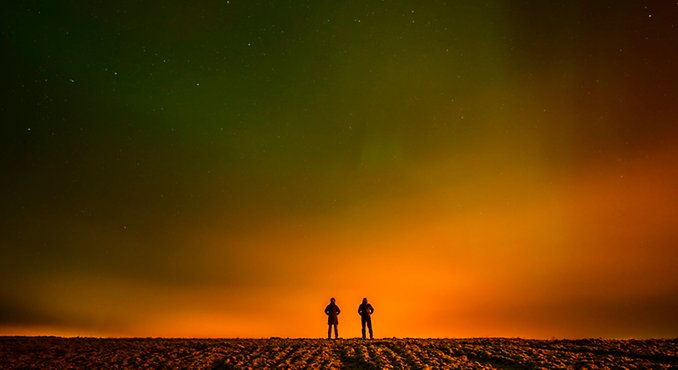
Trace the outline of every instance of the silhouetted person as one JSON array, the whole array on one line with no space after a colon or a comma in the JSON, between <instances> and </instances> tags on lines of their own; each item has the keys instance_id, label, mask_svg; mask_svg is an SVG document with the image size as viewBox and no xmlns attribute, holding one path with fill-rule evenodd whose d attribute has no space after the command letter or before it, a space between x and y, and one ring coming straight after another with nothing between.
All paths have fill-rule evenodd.
<instances>
[{"instance_id":1,"label":"silhouetted person","mask_svg":"<svg viewBox=\"0 0 678 370\"><path fill-rule=\"evenodd\" d=\"M371 319L371 315L374 311L372 305L368 303L367 298L363 298L362 304L358 307L358 312L361 317L362 333L362 338L366 340L366 333L365 328L367 324L368 330L369 328L370 339L373 339L373 333Z\"/></svg>"},{"instance_id":2,"label":"silhouetted person","mask_svg":"<svg viewBox=\"0 0 678 370\"><path fill-rule=\"evenodd\" d=\"M334 327L335 338L339 339L338 338L338 327L337 329L338 321L338 316L342 310L338 307L335 302L335 298L331 298L330 303L325 309L325 313L328 317L328 339L331 339L331 335L332 327Z\"/></svg>"}]
</instances>

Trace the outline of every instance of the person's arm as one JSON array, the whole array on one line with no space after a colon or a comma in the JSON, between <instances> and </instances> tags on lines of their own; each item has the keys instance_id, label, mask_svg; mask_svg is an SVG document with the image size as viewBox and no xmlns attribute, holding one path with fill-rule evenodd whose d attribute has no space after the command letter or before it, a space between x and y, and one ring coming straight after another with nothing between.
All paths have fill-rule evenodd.
<instances>
[{"instance_id":1,"label":"person's arm","mask_svg":"<svg viewBox=\"0 0 678 370\"><path fill-rule=\"evenodd\" d=\"M326 315L329 315L330 314L329 310L329 306L327 306L324 311Z\"/></svg>"},{"instance_id":2,"label":"person's arm","mask_svg":"<svg viewBox=\"0 0 678 370\"><path fill-rule=\"evenodd\" d=\"M340 308L338 306L334 306L336 307L336 313L338 316L341 312Z\"/></svg>"},{"instance_id":3,"label":"person's arm","mask_svg":"<svg viewBox=\"0 0 678 370\"><path fill-rule=\"evenodd\" d=\"M361 304L358 309L358 314L361 315L362 315L362 308L363 308Z\"/></svg>"},{"instance_id":4,"label":"person's arm","mask_svg":"<svg viewBox=\"0 0 678 370\"><path fill-rule=\"evenodd\" d=\"M369 307L370 315L374 313L374 309L372 305L369 305Z\"/></svg>"}]
</instances>

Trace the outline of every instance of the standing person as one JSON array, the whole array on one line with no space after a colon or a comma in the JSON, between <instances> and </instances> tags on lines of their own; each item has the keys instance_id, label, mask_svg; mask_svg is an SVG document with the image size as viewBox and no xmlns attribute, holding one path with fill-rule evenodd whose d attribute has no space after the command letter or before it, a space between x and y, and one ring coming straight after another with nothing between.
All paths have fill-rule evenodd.
<instances>
[{"instance_id":1,"label":"standing person","mask_svg":"<svg viewBox=\"0 0 678 370\"><path fill-rule=\"evenodd\" d=\"M367 324L368 330L369 328L370 339L373 339L373 332L371 320L371 315L374 311L372 305L368 303L367 298L363 298L362 304L358 307L358 312L361 317L362 333L362 338L366 340L366 334L365 327Z\"/></svg>"},{"instance_id":2,"label":"standing person","mask_svg":"<svg viewBox=\"0 0 678 370\"><path fill-rule=\"evenodd\" d=\"M325 309L325 313L328 317L328 339L331 339L331 335L332 327L334 327L335 338L338 339L338 327L337 329L338 321L338 316L342 310L338 307L335 302L335 298L331 297L330 303Z\"/></svg>"}]
</instances>

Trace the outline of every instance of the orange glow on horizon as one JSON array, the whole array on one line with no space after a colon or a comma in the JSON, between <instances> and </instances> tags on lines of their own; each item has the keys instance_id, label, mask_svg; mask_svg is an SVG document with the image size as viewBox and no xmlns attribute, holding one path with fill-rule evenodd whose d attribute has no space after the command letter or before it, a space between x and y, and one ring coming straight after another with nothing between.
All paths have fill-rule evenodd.
<instances>
[{"instance_id":1,"label":"orange glow on horizon","mask_svg":"<svg viewBox=\"0 0 678 370\"><path fill-rule=\"evenodd\" d=\"M627 165L622 176L594 167L537 195L519 194L511 204L487 203L478 208L450 211L447 200L455 196L443 189L425 195L357 207L327 221L304 220L302 224L279 225L238 240L222 240L217 233L207 239L200 233L200 252L192 261L215 273L215 282L200 289L141 285L131 281L109 281L101 292L102 281L93 283L64 276L53 280L51 291L62 299L48 298L59 312L84 317L97 313L91 320L105 322L108 316L121 315L130 318L126 325L114 330L103 325L101 331L79 332L75 329L5 328L3 333L39 333L65 335L195 337L316 337L325 335L324 306L332 295L344 312L340 315L340 336L359 337L359 319L355 311L363 295L375 306L374 325L377 337L453 337L508 336L551 338L556 331L574 337L588 336L599 317L586 315L586 305L603 305L675 293L676 251L669 243L658 243L656 237L669 234L678 215L674 190L678 182L671 159L678 153L673 152L655 155L652 167L641 161ZM225 243L238 243L238 258L245 268L257 268L260 280L238 289L222 289L219 282L220 263L234 256L220 247ZM144 300L146 311L140 312L129 303ZM615 320L598 324L612 331ZM582 311L562 312L573 304ZM672 172L673 183L663 181ZM381 220L373 225L366 221L372 218Z\"/></svg>"}]
</instances>

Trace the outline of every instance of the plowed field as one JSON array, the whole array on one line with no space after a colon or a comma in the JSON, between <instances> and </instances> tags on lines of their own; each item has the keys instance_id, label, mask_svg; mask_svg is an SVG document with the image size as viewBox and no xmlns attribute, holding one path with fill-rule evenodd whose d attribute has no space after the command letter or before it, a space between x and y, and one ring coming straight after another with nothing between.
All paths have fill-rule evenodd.
<instances>
[{"instance_id":1,"label":"plowed field","mask_svg":"<svg viewBox=\"0 0 678 370\"><path fill-rule=\"evenodd\" d=\"M342 339L336 340L312 339L115 339L36 337L0 337L0 368L7 369L31 368L52 369L85 368L191 368L221 369L298 368L359 368L366 369L481 368L485 369L502 368L675 368L678 364L678 340L608 340L596 339L574 340L534 340L494 338L486 339L386 339L367 341L356 339Z\"/></svg>"}]
</instances>

